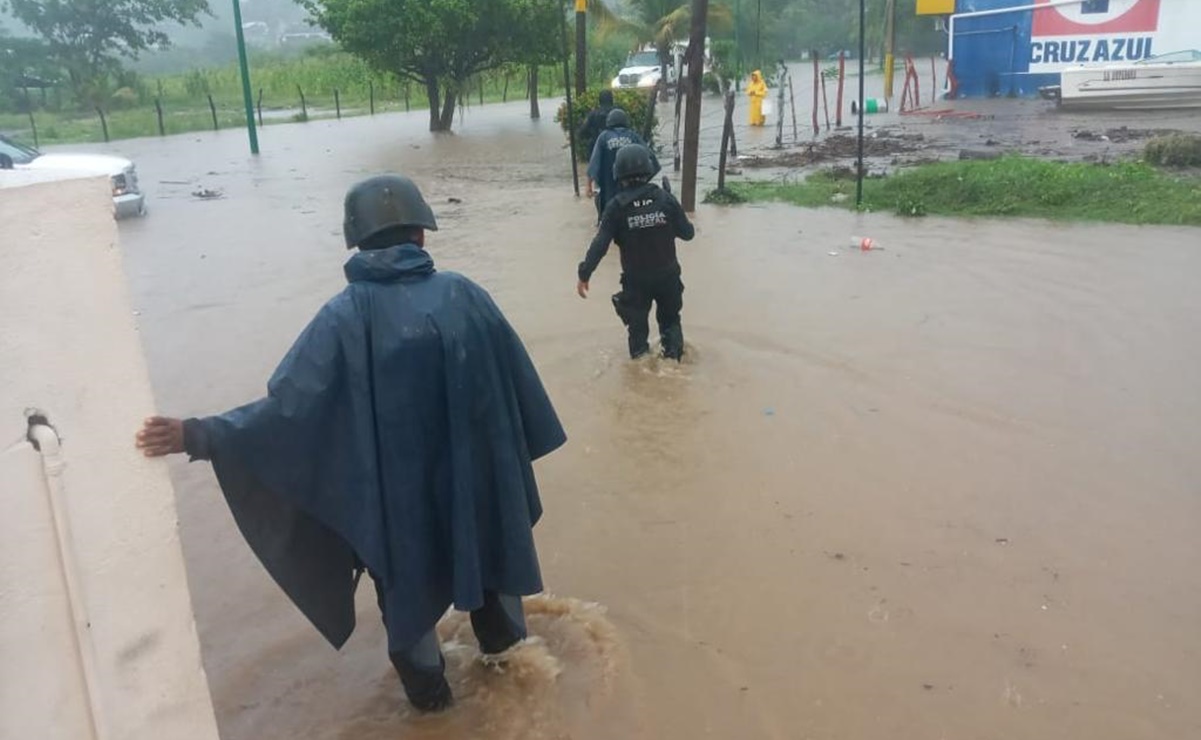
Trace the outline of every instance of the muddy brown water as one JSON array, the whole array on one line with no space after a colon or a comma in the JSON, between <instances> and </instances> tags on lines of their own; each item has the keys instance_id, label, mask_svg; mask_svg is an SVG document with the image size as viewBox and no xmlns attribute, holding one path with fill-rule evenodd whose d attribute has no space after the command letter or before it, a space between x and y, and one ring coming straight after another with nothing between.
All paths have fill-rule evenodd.
<instances>
[{"instance_id":1,"label":"muddy brown water","mask_svg":"<svg viewBox=\"0 0 1201 740\"><path fill-rule=\"evenodd\" d=\"M447 716L421 719L405 709L369 589L360 594L360 627L341 654L328 647L272 584L238 535L207 466L172 463L189 575L207 672L224 740L428 738L791 738L810 740L1076 738L1119 740L1201 737L1201 537L1200 395L1195 376L1201 361L1201 241L1198 230L987 221L915 220L783 207L701 208L698 239L683 247L687 363L625 361L621 329L605 299L618 282L615 254L603 264L588 302L574 296L574 269L590 237L592 206L571 196L560 137L550 120L531 124L518 104L471 112L459 136L430 138L417 114L268 128L262 158L251 162L239 131L123 143L152 195L150 217L122 225L123 249L161 412L188 415L218 411L259 395L271 369L314 311L341 286L340 203L345 187L364 175L397 168L420 180L443 226L428 242L440 268L464 271L491 291L527 343L570 434L570 443L537 467L547 513L536 532L550 596L529 604L535 642L500 675L479 666L461 616L442 625L459 706ZM886 250L861 254L848 248L851 234L877 237ZM205 202L189 195L202 186L225 195Z\"/></svg>"}]
</instances>

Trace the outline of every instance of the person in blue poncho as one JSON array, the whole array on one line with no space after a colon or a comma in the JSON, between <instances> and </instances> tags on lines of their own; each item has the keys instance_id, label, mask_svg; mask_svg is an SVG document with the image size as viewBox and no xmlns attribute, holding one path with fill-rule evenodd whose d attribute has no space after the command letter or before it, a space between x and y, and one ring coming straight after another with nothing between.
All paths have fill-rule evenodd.
<instances>
[{"instance_id":1,"label":"person in blue poncho","mask_svg":"<svg viewBox=\"0 0 1201 740\"><path fill-rule=\"evenodd\" d=\"M622 108L612 108L606 117L606 127L595 142L587 170L588 182L587 195L594 198L598 216L598 222L610 200L617 194L619 188L612 171L618 151L623 147L632 144L639 144L645 146L645 141L632 129L629 115ZM659 171L660 167L658 160L651 151L651 158L654 169L653 175Z\"/></svg>"},{"instance_id":2,"label":"person in blue poncho","mask_svg":"<svg viewBox=\"0 0 1201 740\"><path fill-rule=\"evenodd\" d=\"M532 530L542 512L532 462L565 444L565 434L522 342L485 291L461 275L437 271L424 247L426 232L437 229L433 213L415 185L405 177L388 174L356 184L345 197L346 246L360 249L344 266L349 285L320 310L273 373L265 398L217 416L184 420L161 417L147 419L135 443L150 458L184 451L194 460L210 460L228 504L249 546L292 601L336 649L343 645L355 627L353 594L362 571L373 579L387 632L389 654L412 705L425 712L445 709L453 700L434 626L450 606L469 613L482 654L499 657L527 636L520 597L543 590Z\"/></svg>"}]
</instances>

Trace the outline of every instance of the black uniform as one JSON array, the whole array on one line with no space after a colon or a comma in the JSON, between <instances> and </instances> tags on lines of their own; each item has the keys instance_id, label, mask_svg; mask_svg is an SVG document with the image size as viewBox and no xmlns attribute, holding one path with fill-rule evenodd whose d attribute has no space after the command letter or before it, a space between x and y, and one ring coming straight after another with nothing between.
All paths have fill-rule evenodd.
<instances>
[{"instance_id":1,"label":"black uniform","mask_svg":"<svg viewBox=\"0 0 1201 740\"><path fill-rule=\"evenodd\" d=\"M596 140L605 129L607 116L614 106L610 104L606 105L602 104L588 113L579 131L579 151L591 153Z\"/></svg>"},{"instance_id":2,"label":"black uniform","mask_svg":"<svg viewBox=\"0 0 1201 740\"><path fill-rule=\"evenodd\" d=\"M688 241L694 237L695 230L675 197L655 184L645 183L619 192L605 207L599 230L578 270L578 278L587 283L614 240L619 246L622 265L622 291L612 298L619 316L628 328L630 356L636 358L649 351L649 310L655 304L664 356L678 360L683 354L683 337L680 322L683 287L675 243L676 237Z\"/></svg>"}]
</instances>

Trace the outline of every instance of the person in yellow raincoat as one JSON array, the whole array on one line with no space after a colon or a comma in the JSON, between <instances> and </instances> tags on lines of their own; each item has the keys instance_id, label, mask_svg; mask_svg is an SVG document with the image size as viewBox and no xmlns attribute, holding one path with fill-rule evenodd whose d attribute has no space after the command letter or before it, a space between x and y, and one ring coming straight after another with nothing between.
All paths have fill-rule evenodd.
<instances>
[{"instance_id":1,"label":"person in yellow raincoat","mask_svg":"<svg viewBox=\"0 0 1201 740\"><path fill-rule=\"evenodd\" d=\"M762 111L763 102L768 93L767 85L762 76L761 70L752 71L751 80L746 91L750 99L750 126L765 126L765 117Z\"/></svg>"}]
</instances>

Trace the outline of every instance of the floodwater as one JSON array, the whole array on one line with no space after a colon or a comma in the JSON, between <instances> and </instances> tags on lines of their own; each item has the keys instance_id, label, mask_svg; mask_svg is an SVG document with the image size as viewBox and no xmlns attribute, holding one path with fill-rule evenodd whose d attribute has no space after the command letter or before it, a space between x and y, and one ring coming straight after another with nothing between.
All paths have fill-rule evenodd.
<instances>
[{"instance_id":1,"label":"floodwater","mask_svg":"<svg viewBox=\"0 0 1201 740\"><path fill-rule=\"evenodd\" d=\"M442 624L458 706L444 717L414 717L403 703L369 588L360 593L360 627L341 654L331 650L272 584L240 538L206 465L172 462L189 576L208 676L224 740L432 738L779 738L811 740L1078 738L1128 740L1201 738L1201 537L1201 435L1201 292L1198 230L986 221L916 220L784 207L700 208L697 240L682 247L688 358L682 365L624 360L624 336L606 298L618 283L615 254L601 266L588 302L574 296L575 269L590 236L592 205L573 196L561 137L551 120L531 124L516 104L469 111L458 136L430 137L422 113L268 128L263 157L252 162L239 131L122 143L118 148L136 159L152 202L148 218L121 225L127 267L161 413L191 415L219 411L259 395L276 362L317 308L341 286L340 198L354 180L383 170L402 170L420 181L442 225L427 245L442 269L462 270L490 290L527 343L571 437L567 446L537 466L547 514L536 532L550 596L529 603L534 641L500 673L480 665L461 616ZM885 250L863 253L849 249L851 234L877 237ZM224 193L211 201L189 195L201 186Z\"/></svg>"}]
</instances>

